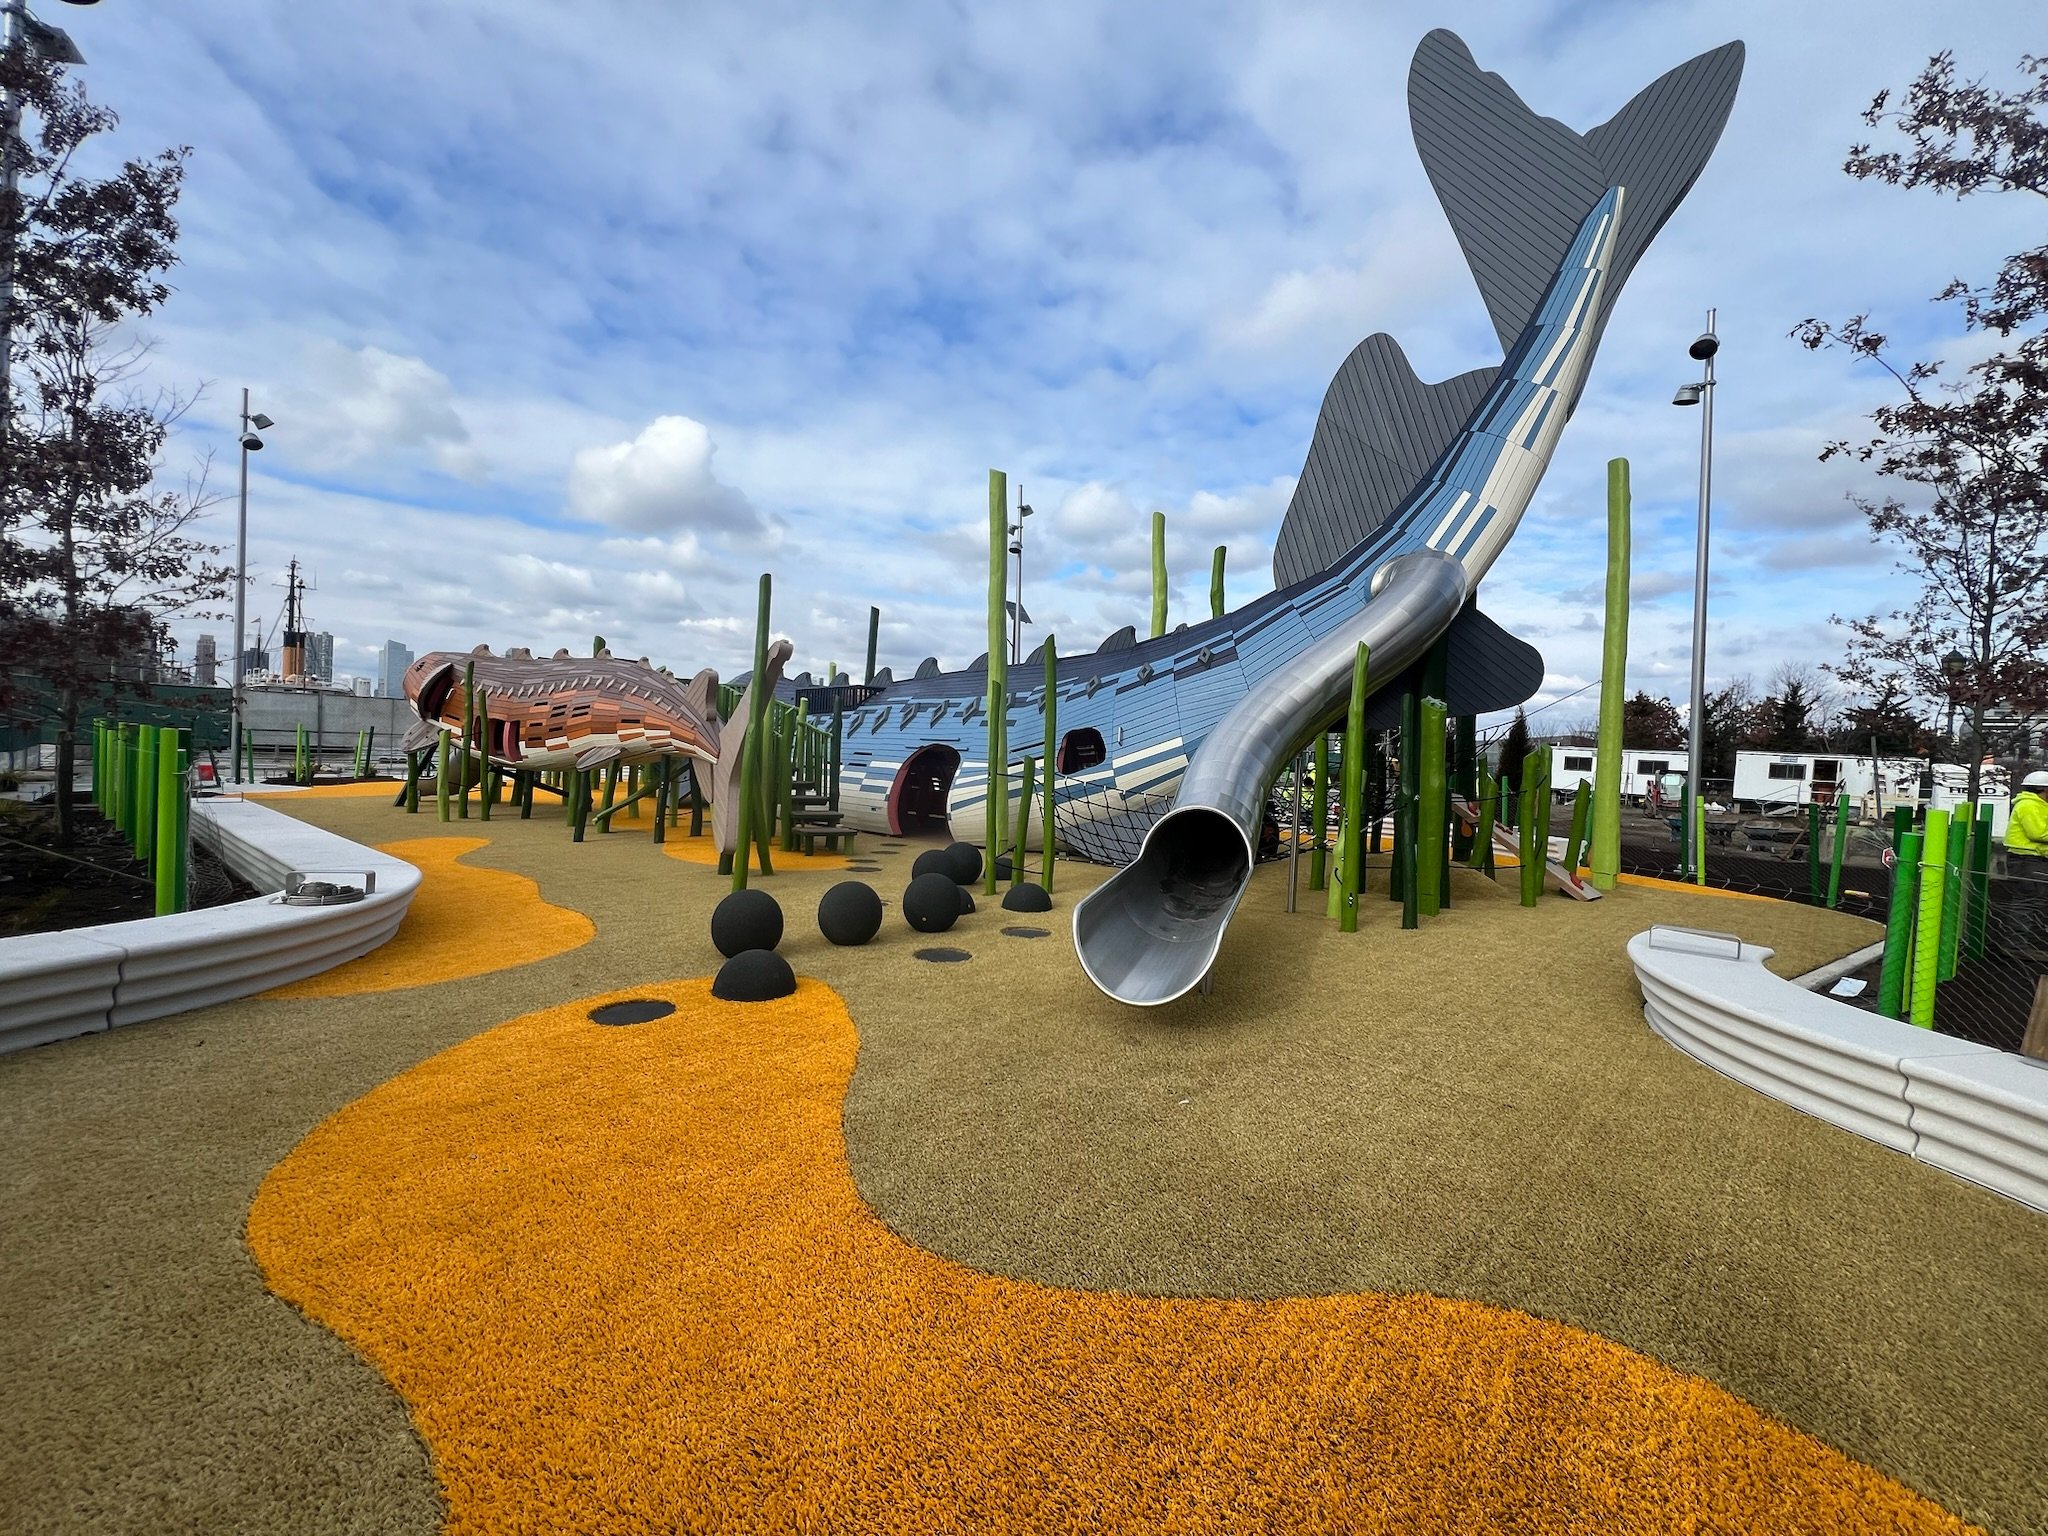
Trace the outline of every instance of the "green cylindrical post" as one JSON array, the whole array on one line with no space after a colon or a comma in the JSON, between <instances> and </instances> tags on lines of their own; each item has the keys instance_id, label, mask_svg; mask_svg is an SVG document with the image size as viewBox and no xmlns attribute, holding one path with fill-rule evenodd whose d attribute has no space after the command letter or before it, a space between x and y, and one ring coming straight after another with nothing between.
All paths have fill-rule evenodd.
<instances>
[{"instance_id":1,"label":"green cylindrical post","mask_svg":"<svg viewBox=\"0 0 2048 1536\"><path fill-rule=\"evenodd\" d=\"M1048 893L1052 892L1056 836L1055 803L1055 781L1057 713L1056 636L1048 632L1044 645L1043 750L1045 757L1041 825L1042 845L1041 884Z\"/></svg>"},{"instance_id":2,"label":"green cylindrical post","mask_svg":"<svg viewBox=\"0 0 2048 1536\"><path fill-rule=\"evenodd\" d=\"M1366 780L1367 852L1376 854L1382 851L1381 823L1385 814L1388 800L1387 771L1388 758L1385 733L1376 733L1367 748L1368 758L1365 768Z\"/></svg>"},{"instance_id":3,"label":"green cylindrical post","mask_svg":"<svg viewBox=\"0 0 2048 1536\"><path fill-rule=\"evenodd\" d=\"M994 865L1004 836L1008 797L1006 723L1007 701L1007 645L1005 604L1007 583L1008 522L1007 477L1002 471L990 469L988 480L989 547L989 581L987 597L987 795L985 813L986 857L984 861L984 893L993 897L998 888Z\"/></svg>"},{"instance_id":4,"label":"green cylindrical post","mask_svg":"<svg viewBox=\"0 0 2048 1536\"><path fill-rule=\"evenodd\" d=\"M1476 870L1488 869L1497 815L1499 784L1482 761L1475 764L1475 788L1478 811L1468 862L1470 867Z\"/></svg>"},{"instance_id":5,"label":"green cylindrical post","mask_svg":"<svg viewBox=\"0 0 2048 1536\"><path fill-rule=\"evenodd\" d=\"M438 820L444 823L450 821L449 784L449 761L450 733L444 728L436 731L436 799Z\"/></svg>"},{"instance_id":6,"label":"green cylindrical post","mask_svg":"<svg viewBox=\"0 0 2048 1536\"><path fill-rule=\"evenodd\" d=\"M1831 909L1838 908L1841 894L1843 865L1845 858L1850 800L1846 792L1839 792L1835 801L1833 836L1826 906Z\"/></svg>"},{"instance_id":7,"label":"green cylindrical post","mask_svg":"<svg viewBox=\"0 0 2048 1536\"><path fill-rule=\"evenodd\" d=\"M1629 617L1630 544L1630 493L1628 460L1621 458L1610 460L1607 467L1607 559L1599 722L1592 812L1591 884L1603 892L1616 888L1620 866L1621 842L1621 797L1625 687Z\"/></svg>"},{"instance_id":8,"label":"green cylindrical post","mask_svg":"<svg viewBox=\"0 0 2048 1536\"><path fill-rule=\"evenodd\" d=\"M1036 758L1027 754L1023 759L1021 782L1022 788L1017 815L1011 865L1011 882L1013 886L1025 882L1025 850L1027 845L1028 827L1036 785Z\"/></svg>"},{"instance_id":9,"label":"green cylindrical post","mask_svg":"<svg viewBox=\"0 0 2048 1536\"><path fill-rule=\"evenodd\" d=\"M1911 1022L1918 1027L1932 1028L1942 943L1942 918L1945 893L1945 865L1950 815L1945 811L1931 808L1927 813L1920 871L1912 978Z\"/></svg>"},{"instance_id":10,"label":"green cylindrical post","mask_svg":"<svg viewBox=\"0 0 2048 1536\"><path fill-rule=\"evenodd\" d=\"M1310 816L1313 829L1311 849L1309 888L1313 890L1325 890L1327 873L1327 819L1330 766L1329 738L1327 731L1318 733L1314 750Z\"/></svg>"},{"instance_id":11,"label":"green cylindrical post","mask_svg":"<svg viewBox=\"0 0 2048 1536\"><path fill-rule=\"evenodd\" d=\"M1588 783L1582 777L1575 788L1571 821L1567 841L1565 867L1576 879L1586 852L1586 841L1589 829L1590 795Z\"/></svg>"},{"instance_id":12,"label":"green cylindrical post","mask_svg":"<svg viewBox=\"0 0 2048 1536\"><path fill-rule=\"evenodd\" d=\"M620 764L615 760L605 766L602 799L599 806L600 816L599 830L601 834L609 834L612 829L612 813L614 809L617 793L620 769Z\"/></svg>"},{"instance_id":13,"label":"green cylindrical post","mask_svg":"<svg viewBox=\"0 0 2048 1536\"><path fill-rule=\"evenodd\" d=\"M1526 756L1522 772L1520 831L1520 903L1525 907L1536 907L1540 902L1544 869L1548 848L1547 788L1542 777L1549 757L1547 750L1535 749Z\"/></svg>"},{"instance_id":14,"label":"green cylindrical post","mask_svg":"<svg viewBox=\"0 0 2048 1536\"><path fill-rule=\"evenodd\" d=\"M879 622L880 614L879 607L871 605L868 632L864 684L872 686L877 668Z\"/></svg>"},{"instance_id":15,"label":"green cylindrical post","mask_svg":"<svg viewBox=\"0 0 2048 1536\"><path fill-rule=\"evenodd\" d=\"M586 771L572 768L568 774L567 812L571 835L572 843L584 842L586 826Z\"/></svg>"},{"instance_id":16,"label":"green cylindrical post","mask_svg":"<svg viewBox=\"0 0 2048 1536\"><path fill-rule=\"evenodd\" d=\"M1417 889L1417 903L1420 916L1436 916L1441 911L1444 891L1442 835L1447 797L1447 780L1444 748L1447 713L1443 700L1424 697L1420 702L1419 775Z\"/></svg>"},{"instance_id":17,"label":"green cylindrical post","mask_svg":"<svg viewBox=\"0 0 2048 1536\"><path fill-rule=\"evenodd\" d=\"M772 584L770 574L763 573L758 584L757 627L749 713L739 774L734 788L738 796L735 843L732 849L732 884L735 891L746 889L755 806L755 790L759 780L763 750L763 734L767 718L766 656L769 632Z\"/></svg>"},{"instance_id":18,"label":"green cylindrical post","mask_svg":"<svg viewBox=\"0 0 2048 1536\"><path fill-rule=\"evenodd\" d=\"M1695 795L1692 802L1694 855L1693 866L1695 884L1700 887L1706 886L1706 819L1705 796Z\"/></svg>"},{"instance_id":19,"label":"green cylindrical post","mask_svg":"<svg viewBox=\"0 0 2048 1536\"><path fill-rule=\"evenodd\" d=\"M478 746L480 765L480 819L489 822L496 791L489 751L491 736L487 689L479 688L476 693L476 706L478 717Z\"/></svg>"},{"instance_id":20,"label":"green cylindrical post","mask_svg":"<svg viewBox=\"0 0 2048 1536\"><path fill-rule=\"evenodd\" d=\"M132 829L133 848L137 859L149 859L154 845L158 780L159 733L156 727L140 726L138 730L137 800Z\"/></svg>"},{"instance_id":21,"label":"green cylindrical post","mask_svg":"<svg viewBox=\"0 0 2048 1536\"><path fill-rule=\"evenodd\" d=\"M1913 830L1915 809L1910 805L1901 805L1894 808L1891 815L1892 826L1891 847L1895 854L1902 851L1905 834Z\"/></svg>"},{"instance_id":22,"label":"green cylindrical post","mask_svg":"<svg viewBox=\"0 0 2048 1536\"><path fill-rule=\"evenodd\" d=\"M1452 789L1459 798L1468 804L1474 801L1476 793L1476 718L1471 715L1460 715L1454 721L1455 740L1454 744ZM1470 824L1461 816L1454 819L1452 853L1455 858L1466 859L1473 847Z\"/></svg>"},{"instance_id":23,"label":"green cylindrical post","mask_svg":"<svg viewBox=\"0 0 2048 1536\"><path fill-rule=\"evenodd\" d=\"M654 810L653 841L658 844L664 844L668 819L669 803L672 790L671 770L674 760L664 755L648 766L654 782Z\"/></svg>"},{"instance_id":24,"label":"green cylindrical post","mask_svg":"<svg viewBox=\"0 0 2048 1536\"><path fill-rule=\"evenodd\" d=\"M1810 902L1817 906L1823 904L1825 896L1820 853L1823 829L1822 811L1818 801L1809 801L1807 807L1807 856Z\"/></svg>"},{"instance_id":25,"label":"green cylindrical post","mask_svg":"<svg viewBox=\"0 0 2048 1536\"><path fill-rule=\"evenodd\" d=\"M1412 690L1402 696L1399 772L1396 794L1395 837L1389 884L1391 894L1398 879L1403 930L1419 928L1418 849L1420 828L1418 811L1421 753L1420 699Z\"/></svg>"},{"instance_id":26,"label":"green cylindrical post","mask_svg":"<svg viewBox=\"0 0 2048 1536\"><path fill-rule=\"evenodd\" d=\"M1909 973L1913 940L1913 911L1922 846L1921 833L1909 830L1904 836L1894 864L1879 987L1879 1012L1883 1017L1896 1020L1903 1016L1905 1001L1905 985Z\"/></svg>"},{"instance_id":27,"label":"green cylindrical post","mask_svg":"<svg viewBox=\"0 0 2048 1536\"><path fill-rule=\"evenodd\" d=\"M1150 623L1150 637L1157 638L1165 634L1168 606L1166 556L1166 519L1164 511L1153 511L1151 527L1151 553L1152 593Z\"/></svg>"},{"instance_id":28,"label":"green cylindrical post","mask_svg":"<svg viewBox=\"0 0 2048 1536\"><path fill-rule=\"evenodd\" d=\"M1339 916L1340 932L1356 932L1358 896L1361 889L1362 777L1365 732L1364 719L1369 669L1369 647L1361 641L1356 648L1344 742L1343 839L1339 860L1343 887ZM1163 514L1155 514L1155 551L1163 547ZM1163 555L1155 553L1155 571L1163 566ZM1163 613L1163 598L1155 598L1155 608Z\"/></svg>"},{"instance_id":29,"label":"green cylindrical post","mask_svg":"<svg viewBox=\"0 0 2048 1536\"><path fill-rule=\"evenodd\" d=\"M158 917L178 911L177 898L180 872L179 805L184 790L177 731L168 727L157 731L156 821L154 843L155 910Z\"/></svg>"},{"instance_id":30,"label":"green cylindrical post","mask_svg":"<svg viewBox=\"0 0 2048 1536\"><path fill-rule=\"evenodd\" d=\"M460 749L456 765L457 775L457 814L459 819L467 819L469 815L468 795L471 781L470 765L475 736L474 724L475 714L474 661L465 664L462 698Z\"/></svg>"},{"instance_id":31,"label":"green cylindrical post","mask_svg":"<svg viewBox=\"0 0 2048 1536\"><path fill-rule=\"evenodd\" d=\"M1225 572L1227 545L1217 545L1212 554L1210 593L1211 618L1221 618L1225 611Z\"/></svg>"},{"instance_id":32,"label":"green cylindrical post","mask_svg":"<svg viewBox=\"0 0 2048 1536\"><path fill-rule=\"evenodd\" d=\"M1986 952L1989 897L1989 867L1992 848L1993 807L1987 803L1979 806L1972 839L1970 856L1971 896L1967 926L1967 952L1972 959L1982 959Z\"/></svg>"},{"instance_id":33,"label":"green cylindrical post","mask_svg":"<svg viewBox=\"0 0 2048 1536\"><path fill-rule=\"evenodd\" d=\"M1971 826L1974 820L1974 806L1964 806L1960 813L1951 817L1947 838L1946 885L1943 904L1939 980L1946 982L1954 977L1957 970Z\"/></svg>"}]
</instances>

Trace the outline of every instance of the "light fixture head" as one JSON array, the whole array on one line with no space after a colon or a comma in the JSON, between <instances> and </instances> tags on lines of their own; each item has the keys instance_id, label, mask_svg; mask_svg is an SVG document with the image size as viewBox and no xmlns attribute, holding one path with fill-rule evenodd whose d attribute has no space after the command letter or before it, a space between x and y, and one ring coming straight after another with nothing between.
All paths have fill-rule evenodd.
<instances>
[{"instance_id":1,"label":"light fixture head","mask_svg":"<svg viewBox=\"0 0 2048 1536\"><path fill-rule=\"evenodd\" d=\"M1701 404L1704 390L1702 384L1691 383L1679 387L1674 396L1671 403L1676 406L1692 406Z\"/></svg>"},{"instance_id":2,"label":"light fixture head","mask_svg":"<svg viewBox=\"0 0 2048 1536\"><path fill-rule=\"evenodd\" d=\"M263 440L253 431L244 431L239 440L240 447L245 451L257 451L263 448Z\"/></svg>"},{"instance_id":3,"label":"light fixture head","mask_svg":"<svg viewBox=\"0 0 2048 1536\"><path fill-rule=\"evenodd\" d=\"M1958 675L1969 666L1969 658L1954 649L1942 656L1941 663L1943 671L1951 677Z\"/></svg>"},{"instance_id":4,"label":"light fixture head","mask_svg":"<svg viewBox=\"0 0 2048 1536\"><path fill-rule=\"evenodd\" d=\"M1009 553L1020 556L1023 552L1021 542L1009 544Z\"/></svg>"},{"instance_id":5,"label":"light fixture head","mask_svg":"<svg viewBox=\"0 0 2048 1536\"><path fill-rule=\"evenodd\" d=\"M276 424L274 420L263 413L257 412L251 415L249 419L251 425L258 430L267 430Z\"/></svg>"},{"instance_id":6,"label":"light fixture head","mask_svg":"<svg viewBox=\"0 0 2048 1536\"><path fill-rule=\"evenodd\" d=\"M1034 508L1028 504L1020 504L1019 511L1020 517L1029 518L1034 512Z\"/></svg>"},{"instance_id":7,"label":"light fixture head","mask_svg":"<svg viewBox=\"0 0 2048 1536\"><path fill-rule=\"evenodd\" d=\"M1718 351L1719 344L1717 335L1711 330L1698 336L1688 349L1688 355L1695 360L1705 361L1714 357Z\"/></svg>"}]
</instances>

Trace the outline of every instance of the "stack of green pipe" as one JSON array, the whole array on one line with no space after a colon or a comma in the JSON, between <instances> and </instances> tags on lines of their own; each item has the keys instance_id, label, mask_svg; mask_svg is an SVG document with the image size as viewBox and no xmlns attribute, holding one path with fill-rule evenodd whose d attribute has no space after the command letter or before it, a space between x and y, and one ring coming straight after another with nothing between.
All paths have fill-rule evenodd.
<instances>
[{"instance_id":1,"label":"stack of green pipe","mask_svg":"<svg viewBox=\"0 0 2048 1536\"><path fill-rule=\"evenodd\" d=\"M1044 645L1043 745L1045 764L1041 821L1042 848L1041 885L1048 893L1052 891L1056 836L1054 780L1057 720L1056 635L1048 633Z\"/></svg>"},{"instance_id":2,"label":"stack of green pipe","mask_svg":"<svg viewBox=\"0 0 2048 1536\"><path fill-rule=\"evenodd\" d=\"M1426 696L1419 703L1419 751L1418 856L1416 868L1417 902L1419 916L1437 916L1442 909L1445 890L1443 858L1447 784L1444 746L1447 712L1444 700Z\"/></svg>"},{"instance_id":3,"label":"stack of green pipe","mask_svg":"<svg viewBox=\"0 0 2048 1536\"><path fill-rule=\"evenodd\" d=\"M1902 838L1894 866L1879 985L1879 1012L1883 1017L1896 1020L1903 1017L1913 944L1913 915L1923 838L1918 831L1907 831Z\"/></svg>"},{"instance_id":4,"label":"stack of green pipe","mask_svg":"<svg viewBox=\"0 0 2048 1536\"><path fill-rule=\"evenodd\" d=\"M1962 926L1962 905L1966 890L1965 872L1969 861L1969 843L1975 807L1966 805L1960 814L1951 817L1946 846L1946 886L1943 903L1939 979L1944 982L1954 978L1957 968L1960 930Z\"/></svg>"},{"instance_id":5,"label":"stack of green pipe","mask_svg":"<svg viewBox=\"0 0 2048 1536\"><path fill-rule=\"evenodd\" d=\"M1930 809L1927 814L1920 872L1911 985L1912 993L1910 1022L1919 1027L1932 1029L1942 942L1942 923L1946 882L1945 869L1949 816L1946 811Z\"/></svg>"},{"instance_id":6,"label":"stack of green pipe","mask_svg":"<svg viewBox=\"0 0 2048 1536\"><path fill-rule=\"evenodd\" d=\"M1369 647L1361 641L1356 648L1343 751L1344 776L1342 838L1339 859L1342 887L1339 923L1341 932L1356 932L1358 896L1361 889L1362 775L1365 733L1364 716L1369 667Z\"/></svg>"},{"instance_id":7,"label":"stack of green pipe","mask_svg":"<svg viewBox=\"0 0 2048 1536\"><path fill-rule=\"evenodd\" d=\"M1986 953L1989 898L1989 864L1991 859L1993 807L1983 803L1979 808L1972 839L1970 859L1971 900L1967 928L1967 952L1972 959L1982 959Z\"/></svg>"},{"instance_id":8,"label":"stack of green pipe","mask_svg":"<svg viewBox=\"0 0 2048 1536\"><path fill-rule=\"evenodd\" d=\"M1850 800L1846 792L1837 795L1834 811L1835 815L1827 899L1829 909L1838 909L1842 885L1842 872L1845 855Z\"/></svg>"},{"instance_id":9,"label":"stack of green pipe","mask_svg":"<svg viewBox=\"0 0 2048 1536\"><path fill-rule=\"evenodd\" d=\"M1312 775L1310 818L1313 830L1309 886L1311 890L1325 890L1327 866L1327 796L1330 768L1329 739L1326 731L1317 734Z\"/></svg>"}]
</instances>

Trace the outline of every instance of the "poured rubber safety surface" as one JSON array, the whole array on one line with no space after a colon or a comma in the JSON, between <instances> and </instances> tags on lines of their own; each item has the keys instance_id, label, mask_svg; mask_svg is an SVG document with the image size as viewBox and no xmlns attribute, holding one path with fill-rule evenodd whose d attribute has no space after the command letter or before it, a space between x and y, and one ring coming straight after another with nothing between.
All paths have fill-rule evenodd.
<instances>
[{"instance_id":1,"label":"poured rubber safety surface","mask_svg":"<svg viewBox=\"0 0 2048 1536\"><path fill-rule=\"evenodd\" d=\"M1347 1295L1263 1302L1143 1297L1060 1289L980 1273L913 1247L883 1226L853 1189L840 1127L857 1035L840 997L814 980L774 1003L720 1004L698 980L640 986L531 1013L462 1043L381 1085L320 1125L266 1177L249 1218L248 1241L274 1291L363 1351L403 1395L433 1455L453 1532L858 1531L1957 1531L1971 1529L1926 1500L1712 1385L1585 1332L1503 1308L1418 1295ZM648 997L675 1002L675 1014L627 1030L592 1024L592 1008Z\"/></svg>"},{"instance_id":2,"label":"poured rubber safety surface","mask_svg":"<svg viewBox=\"0 0 2048 1536\"><path fill-rule=\"evenodd\" d=\"M379 948L324 973L260 994L273 999L333 997L414 988L508 969L555 956L590 942L597 928L585 914L544 901L534 880L514 872L464 865L462 857L488 845L488 837L427 837L378 845L378 850L419 867L423 879L397 935Z\"/></svg>"}]
</instances>

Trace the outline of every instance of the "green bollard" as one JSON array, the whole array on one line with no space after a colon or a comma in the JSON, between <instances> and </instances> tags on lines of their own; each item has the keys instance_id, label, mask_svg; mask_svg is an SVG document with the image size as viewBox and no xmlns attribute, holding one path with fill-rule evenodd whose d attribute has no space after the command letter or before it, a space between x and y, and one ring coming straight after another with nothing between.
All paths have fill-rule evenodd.
<instances>
[{"instance_id":1,"label":"green bollard","mask_svg":"<svg viewBox=\"0 0 2048 1536\"><path fill-rule=\"evenodd\" d=\"M1916 1027L1933 1028L1935 995L1940 963L1949 813L1931 808L1927 814L1920 872L1911 984L1912 992L1910 1020Z\"/></svg>"},{"instance_id":2,"label":"green bollard","mask_svg":"<svg viewBox=\"0 0 2048 1536\"><path fill-rule=\"evenodd\" d=\"M138 728L137 796L132 828L132 839L135 857L146 861L151 858L154 842L158 780L159 732L156 727L142 726Z\"/></svg>"},{"instance_id":3,"label":"green bollard","mask_svg":"<svg viewBox=\"0 0 2048 1536\"><path fill-rule=\"evenodd\" d=\"M1045 757L1041 824L1043 845L1041 884L1048 893L1052 892L1056 836L1055 805L1055 764L1057 715L1056 636L1049 631L1044 642L1043 746Z\"/></svg>"},{"instance_id":4,"label":"green bollard","mask_svg":"<svg viewBox=\"0 0 2048 1536\"><path fill-rule=\"evenodd\" d=\"M1902 839L1902 845L1894 863L1879 987L1879 1012L1884 1018L1896 1020L1903 1017L1913 944L1913 910L1922 845L1921 833L1909 830Z\"/></svg>"},{"instance_id":5,"label":"green bollard","mask_svg":"<svg viewBox=\"0 0 2048 1536\"><path fill-rule=\"evenodd\" d=\"M449 759L450 733L443 728L437 732L436 749L436 795L438 819L444 823L450 821L449 784Z\"/></svg>"},{"instance_id":6,"label":"green bollard","mask_svg":"<svg viewBox=\"0 0 2048 1536\"><path fill-rule=\"evenodd\" d=\"M1951 816L1946 847L1946 886L1942 911L1942 927L1939 969L1939 980L1945 982L1954 978L1957 970L1959 942L1962 925L1971 826L1974 821L1974 806L1964 806L1962 814Z\"/></svg>"},{"instance_id":7,"label":"green bollard","mask_svg":"<svg viewBox=\"0 0 2048 1536\"><path fill-rule=\"evenodd\" d=\"M1422 698L1419 707L1419 750L1418 855L1416 867L1416 899L1419 916L1437 916L1442 910L1445 885L1442 854L1447 785L1444 747L1447 710L1442 699Z\"/></svg>"},{"instance_id":8,"label":"green bollard","mask_svg":"<svg viewBox=\"0 0 2048 1536\"><path fill-rule=\"evenodd\" d=\"M1842 873L1845 856L1850 799L1846 793L1838 793L1835 806L1835 818L1827 898L1827 906L1831 909L1838 908L1842 885Z\"/></svg>"},{"instance_id":9,"label":"green bollard","mask_svg":"<svg viewBox=\"0 0 2048 1536\"><path fill-rule=\"evenodd\" d=\"M1325 890L1327 875L1327 793L1330 769L1328 732L1319 732L1316 741L1312 779L1310 817L1313 829L1311 848L1309 888L1313 890Z\"/></svg>"},{"instance_id":10,"label":"green bollard","mask_svg":"<svg viewBox=\"0 0 2048 1536\"><path fill-rule=\"evenodd\" d=\"M1344 786L1342 799L1343 817L1339 859L1342 884L1339 924L1340 932L1356 932L1358 896L1361 888L1362 774L1365 735L1364 716L1369 670L1369 647L1361 641L1356 648L1343 751Z\"/></svg>"},{"instance_id":11,"label":"green bollard","mask_svg":"<svg viewBox=\"0 0 2048 1536\"><path fill-rule=\"evenodd\" d=\"M179 910L177 899L180 872L179 807L183 789L178 733L174 729L164 728L157 732L156 759L154 860L155 910L157 916L169 915Z\"/></svg>"},{"instance_id":12,"label":"green bollard","mask_svg":"<svg viewBox=\"0 0 2048 1536\"><path fill-rule=\"evenodd\" d=\"M1993 809L1989 804L1979 805L1971 847L1970 862L1972 896L1967 927L1967 952L1971 959L1982 959L1986 953L1989 900L1989 868L1993 842L1992 833Z\"/></svg>"}]
</instances>

